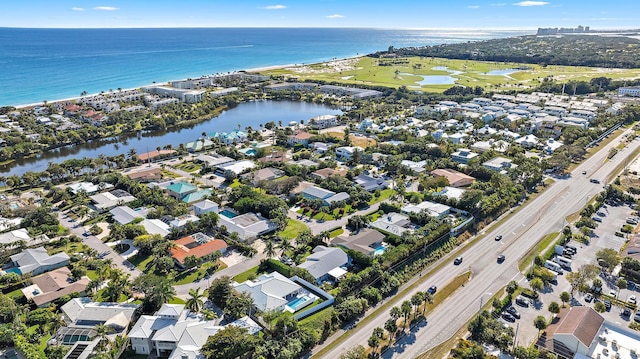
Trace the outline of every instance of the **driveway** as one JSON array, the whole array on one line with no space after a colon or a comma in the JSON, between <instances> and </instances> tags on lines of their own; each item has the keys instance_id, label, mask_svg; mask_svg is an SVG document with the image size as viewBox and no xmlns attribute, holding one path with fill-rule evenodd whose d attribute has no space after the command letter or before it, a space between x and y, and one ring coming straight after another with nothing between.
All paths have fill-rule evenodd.
<instances>
[{"instance_id":1,"label":"driveway","mask_svg":"<svg viewBox=\"0 0 640 359\"><path fill-rule=\"evenodd\" d=\"M142 272L130 263L123 257L116 252L110 247L104 243L94 235L84 236L84 234L87 230L78 223L67 217L65 213L58 211L57 215L61 225L68 229L71 233L76 235L82 239L84 243L96 251L100 254L104 254L103 259L110 259L114 265L125 273L130 275L130 279L133 280L142 274Z\"/></svg>"}]
</instances>

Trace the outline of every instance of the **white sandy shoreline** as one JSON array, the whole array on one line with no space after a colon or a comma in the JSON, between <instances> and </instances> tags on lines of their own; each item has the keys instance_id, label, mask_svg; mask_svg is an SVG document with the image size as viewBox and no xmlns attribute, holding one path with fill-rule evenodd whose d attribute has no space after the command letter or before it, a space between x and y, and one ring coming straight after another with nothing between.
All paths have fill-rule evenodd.
<instances>
[{"instance_id":1,"label":"white sandy shoreline","mask_svg":"<svg viewBox=\"0 0 640 359\"><path fill-rule=\"evenodd\" d=\"M250 73L259 72L282 69L284 68L305 65L325 63L327 62L361 58L367 55L356 55L351 57L337 58L315 63L290 64L280 65L276 65L253 68L242 70L231 71L230 73L235 72L245 72ZM72 97L47 101L47 104L51 104L63 102L70 102L83 98L80 96L76 97ZM43 105L43 101L35 103L17 105L13 106L17 109L23 109ZM121 91L134 90L150 86L158 86L169 83L168 82L156 83L123 89ZM99 95L102 93L92 93L83 97L89 97ZM187 78L179 80L170 80L173 81L183 81ZM107 94L107 91L103 92Z\"/></svg>"}]
</instances>

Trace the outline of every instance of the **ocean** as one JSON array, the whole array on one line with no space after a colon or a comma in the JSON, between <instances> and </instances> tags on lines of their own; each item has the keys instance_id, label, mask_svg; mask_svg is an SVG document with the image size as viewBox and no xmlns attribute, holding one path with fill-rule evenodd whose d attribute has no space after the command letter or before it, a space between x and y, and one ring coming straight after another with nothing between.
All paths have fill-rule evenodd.
<instances>
[{"instance_id":1,"label":"ocean","mask_svg":"<svg viewBox=\"0 0 640 359\"><path fill-rule=\"evenodd\" d=\"M175 80L219 73L278 65L312 63L365 54L386 49L390 46L399 47L419 46L480 40L528 34L531 31L411 30L397 30L350 28L177 28L155 29L42 29L0 28L0 106L28 104L80 96L83 91L90 93L136 87Z\"/></svg>"}]
</instances>

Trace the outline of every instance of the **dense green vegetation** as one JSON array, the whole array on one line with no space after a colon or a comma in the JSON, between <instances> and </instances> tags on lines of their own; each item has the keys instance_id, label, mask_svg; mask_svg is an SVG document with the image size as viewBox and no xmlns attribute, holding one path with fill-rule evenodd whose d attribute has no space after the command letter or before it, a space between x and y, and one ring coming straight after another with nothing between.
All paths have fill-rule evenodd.
<instances>
[{"instance_id":1,"label":"dense green vegetation","mask_svg":"<svg viewBox=\"0 0 640 359\"><path fill-rule=\"evenodd\" d=\"M489 61L526 63L535 64L627 68L640 68L640 63L637 54L640 49L640 40L628 37L585 35L543 36L530 35L473 42L395 49L390 49L394 53L401 56L418 56ZM390 54L388 51L372 54L377 57Z\"/></svg>"}]
</instances>

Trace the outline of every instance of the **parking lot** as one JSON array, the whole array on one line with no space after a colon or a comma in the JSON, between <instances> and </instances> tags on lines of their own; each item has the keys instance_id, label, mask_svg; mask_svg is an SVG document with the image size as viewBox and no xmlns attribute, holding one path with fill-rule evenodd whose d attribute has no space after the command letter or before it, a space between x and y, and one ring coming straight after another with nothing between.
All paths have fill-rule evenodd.
<instances>
[{"instance_id":1,"label":"parking lot","mask_svg":"<svg viewBox=\"0 0 640 359\"><path fill-rule=\"evenodd\" d=\"M632 216L635 211L628 206L607 206L600 209L603 215L602 221L595 230L588 245L573 241L569 244L577 248L577 253L572 259L571 269L575 270L586 264L597 264L596 253L603 248L610 248L617 251L621 249L628 238L616 237L615 233L625 224L626 218ZM534 318L539 315L550 318L551 314L548 310L548 304L554 301L562 305L559 296L564 291L571 292L571 287L564 275L558 275L557 284L548 286L540 293L540 297L536 302L531 301L528 308L513 304L522 317L513 323L500 319L517 329L517 336L516 341L518 345L527 346L537 339L538 331L533 324ZM617 298L623 301L627 301L629 297L633 295L640 297L640 291L629 289L623 289L619 291L615 284L618 278L613 276L608 278L602 274L599 278L603 284L602 290L606 295L612 290L616 290ZM629 318L622 315L623 308L613 305L610 310L601 314L606 320L626 326L633 317L633 311ZM597 301L586 302L582 293L574 293L574 297L569 304L573 306L582 305L593 306ZM523 274L519 282L520 286L530 287Z\"/></svg>"}]
</instances>

